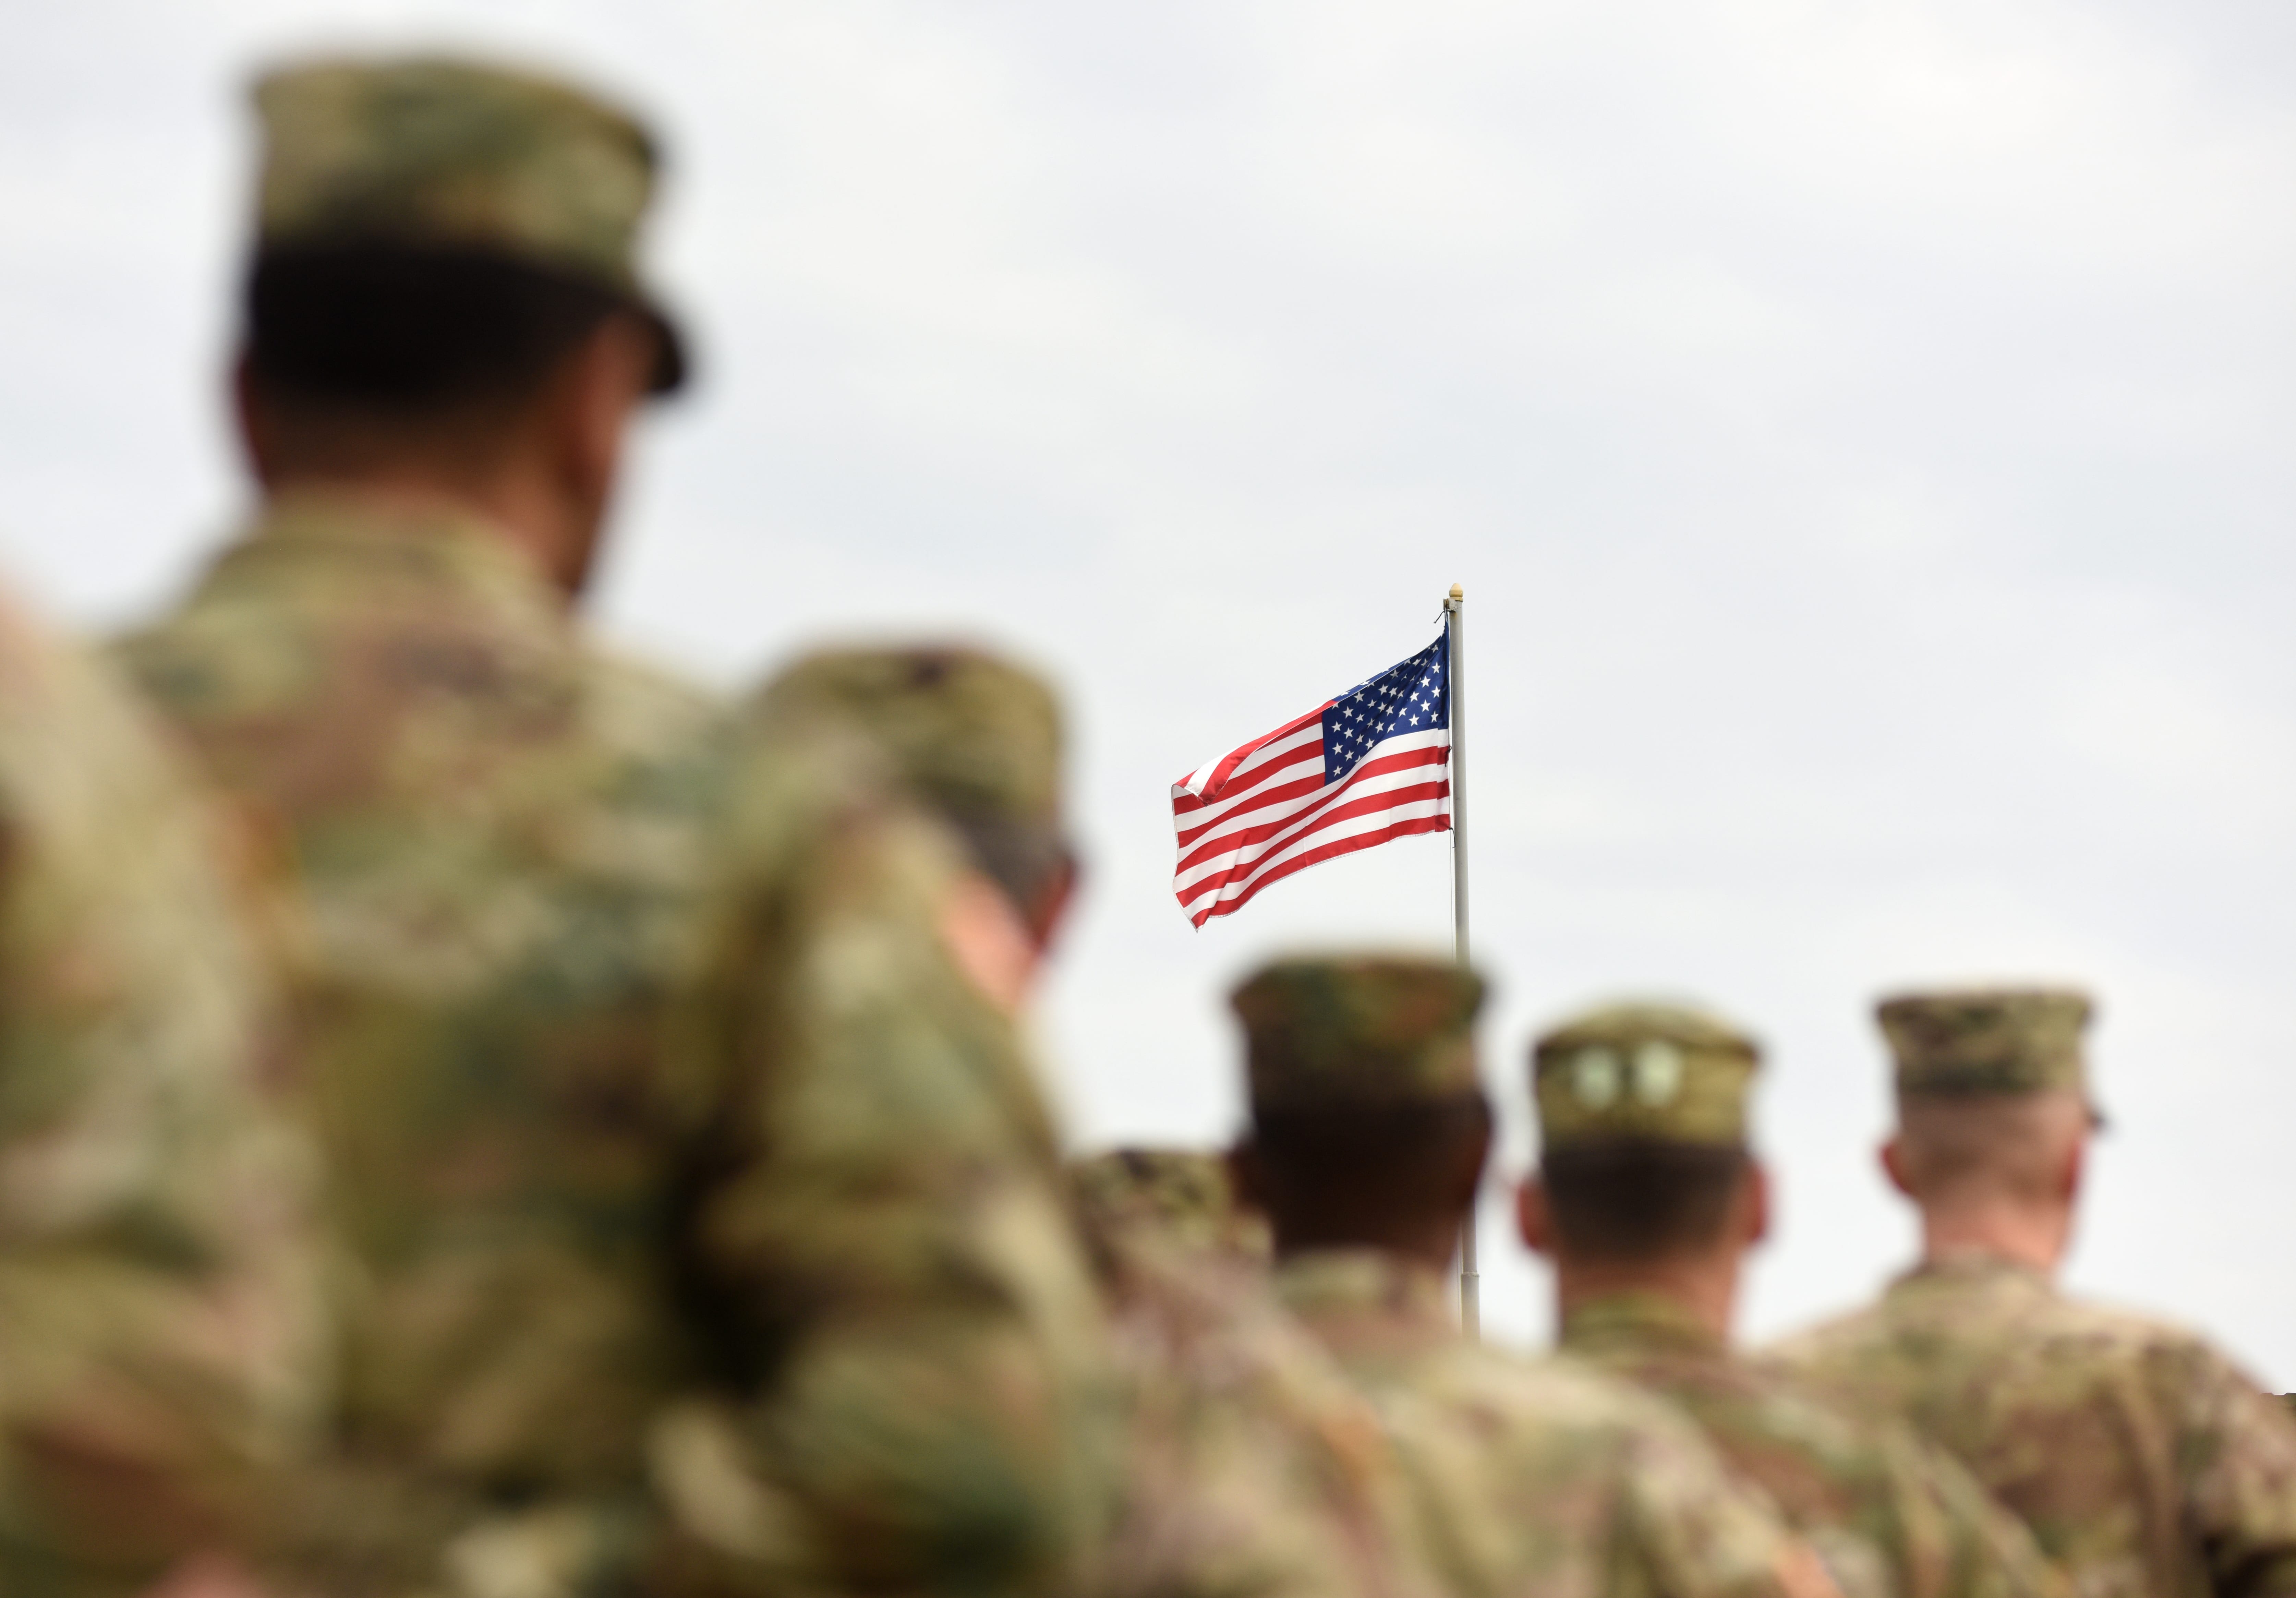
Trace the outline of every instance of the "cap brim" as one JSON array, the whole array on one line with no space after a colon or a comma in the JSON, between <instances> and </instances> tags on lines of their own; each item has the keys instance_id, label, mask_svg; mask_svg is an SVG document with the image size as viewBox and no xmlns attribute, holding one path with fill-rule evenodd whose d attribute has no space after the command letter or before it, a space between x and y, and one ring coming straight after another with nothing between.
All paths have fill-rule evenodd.
<instances>
[{"instance_id":1,"label":"cap brim","mask_svg":"<svg viewBox=\"0 0 2296 1598\"><path fill-rule=\"evenodd\" d=\"M686 342L676 322L660 307L641 298L636 307L657 335L656 363L647 385L650 396L668 396L684 388L691 373Z\"/></svg>"}]
</instances>

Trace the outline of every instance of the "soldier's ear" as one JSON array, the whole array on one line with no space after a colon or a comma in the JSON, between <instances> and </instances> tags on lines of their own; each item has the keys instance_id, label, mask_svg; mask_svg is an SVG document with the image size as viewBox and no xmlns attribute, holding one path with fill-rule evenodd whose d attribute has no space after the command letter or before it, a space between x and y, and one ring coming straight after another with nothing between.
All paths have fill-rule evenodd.
<instances>
[{"instance_id":1,"label":"soldier's ear","mask_svg":"<svg viewBox=\"0 0 2296 1598\"><path fill-rule=\"evenodd\" d=\"M1267 1214L1269 1207L1265 1163L1253 1140L1247 1135L1226 1151L1226 1161L1234 1201L1240 1206Z\"/></svg>"},{"instance_id":2,"label":"soldier's ear","mask_svg":"<svg viewBox=\"0 0 2296 1598\"><path fill-rule=\"evenodd\" d=\"M1743 1202L1745 1206L1744 1241L1750 1246L1762 1242L1769 1236L1772 1225L1771 1184L1766 1166L1756 1161L1749 1163L1743 1180Z\"/></svg>"},{"instance_id":3,"label":"soldier's ear","mask_svg":"<svg viewBox=\"0 0 2296 1598\"><path fill-rule=\"evenodd\" d=\"M2085 1176L2086 1152L2089 1139L2084 1135L2070 1140L2064 1154L2057 1180L2057 1198L2063 1204L2070 1206L2078 1200Z\"/></svg>"},{"instance_id":4,"label":"soldier's ear","mask_svg":"<svg viewBox=\"0 0 2296 1598\"><path fill-rule=\"evenodd\" d=\"M1533 1171L1517 1186L1516 1210L1519 1233L1526 1247L1544 1257L1552 1258L1556 1251L1551 1209L1543 1183L1537 1173Z\"/></svg>"},{"instance_id":5,"label":"soldier's ear","mask_svg":"<svg viewBox=\"0 0 2296 1598\"><path fill-rule=\"evenodd\" d=\"M1917 1198L1907 1175L1906 1160L1900 1137L1893 1135L1881 1145L1878 1151L1879 1162L1891 1186L1901 1194L1910 1199Z\"/></svg>"},{"instance_id":6,"label":"soldier's ear","mask_svg":"<svg viewBox=\"0 0 2296 1598\"><path fill-rule=\"evenodd\" d=\"M276 470L275 450L267 420L256 390L248 353L243 348L234 358L229 375L233 417L244 463L258 483L267 488L272 485Z\"/></svg>"},{"instance_id":7,"label":"soldier's ear","mask_svg":"<svg viewBox=\"0 0 2296 1598\"><path fill-rule=\"evenodd\" d=\"M1073 853L1065 853L1060 864L1040 885L1024 916L1039 955L1047 954L1065 918L1080 879L1080 866Z\"/></svg>"}]
</instances>

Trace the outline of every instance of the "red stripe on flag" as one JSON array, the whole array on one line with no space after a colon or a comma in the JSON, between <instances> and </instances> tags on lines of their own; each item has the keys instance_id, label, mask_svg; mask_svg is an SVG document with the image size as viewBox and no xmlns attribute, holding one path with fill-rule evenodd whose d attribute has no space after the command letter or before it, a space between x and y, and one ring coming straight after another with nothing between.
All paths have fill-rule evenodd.
<instances>
[{"instance_id":1,"label":"red stripe on flag","mask_svg":"<svg viewBox=\"0 0 2296 1598\"><path fill-rule=\"evenodd\" d=\"M1449 796L1448 782L1419 783L1392 791L1363 795L1349 802L1316 814L1283 837L1251 850L1249 858L1235 860L1182 888L1175 886L1184 907L1194 904L1209 893L1217 893L1240 883L1245 883L1316 834L1362 818L1406 810L1431 802L1447 802Z\"/></svg>"},{"instance_id":2,"label":"red stripe on flag","mask_svg":"<svg viewBox=\"0 0 2296 1598\"><path fill-rule=\"evenodd\" d=\"M1266 886L1309 865L1407 835L1448 831L1451 821L1447 814L1402 821L1387 829L1330 842L1284 861L1251 881L1238 897L1216 904L1189 917L1198 929L1215 917L1226 915L1241 907Z\"/></svg>"},{"instance_id":3,"label":"red stripe on flag","mask_svg":"<svg viewBox=\"0 0 2296 1598\"><path fill-rule=\"evenodd\" d=\"M1327 788L1321 783L1292 784L1268 800L1322 794L1317 803L1255 823L1243 819L1265 806L1233 813L1219 824L1181 835L1178 845L1183 852L1177 869L1181 873L1226 848L1244 846L1285 833L1308 820L1336 811L1347 814L1361 813L1357 807L1335 802L1361 782L1423 766L1442 766L1447 762L1447 750L1429 748L1371 758L1362 762L1340 783ZM1383 790L1368 797L1374 805L1403 802L1394 791Z\"/></svg>"},{"instance_id":4,"label":"red stripe on flag","mask_svg":"<svg viewBox=\"0 0 2296 1598\"><path fill-rule=\"evenodd\" d=\"M1446 831L1451 824L1447 685L1440 681L1448 653L1441 639L1404 662L1180 778L1171 788L1177 850L1174 890L1184 912L1196 926L1241 907L1267 884L1309 865L1402 836ZM1332 727L1358 758L1337 783L1325 782L1326 734ZM1414 725L1433 717L1445 725Z\"/></svg>"}]
</instances>

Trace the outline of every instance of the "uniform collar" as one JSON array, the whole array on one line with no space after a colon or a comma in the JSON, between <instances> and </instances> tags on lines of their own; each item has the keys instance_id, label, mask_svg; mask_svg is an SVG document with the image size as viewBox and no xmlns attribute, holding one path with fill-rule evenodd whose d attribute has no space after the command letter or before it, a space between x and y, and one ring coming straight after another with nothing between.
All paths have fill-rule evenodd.
<instances>
[{"instance_id":1,"label":"uniform collar","mask_svg":"<svg viewBox=\"0 0 2296 1598\"><path fill-rule=\"evenodd\" d=\"M1275 1287L1286 1307L1303 1317L1374 1309L1398 1321L1455 1330L1441 1273L1430 1266L1381 1250L1349 1248L1308 1250L1280 1261L1275 1272Z\"/></svg>"},{"instance_id":2,"label":"uniform collar","mask_svg":"<svg viewBox=\"0 0 2296 1598\"><path fill-rule=\"evenodd\" d=\"M1964 1249L1929 1257L1898 1279L1891 1288L1917 1288L1925 1284L2023 1282L2044 1293L2052 1290L2049 1275L2032 1266L1985 1250Z\"/></svg>"},{"instance_id":3,"label":"uniform collar","mask_svg":"<svg viewBox=\"0 0 2296 1598\"><path fill-rule=\"evenodd\" d=\"M1640 1352L1658 1348L1698 1354L1724 1353L1727 1345L1687 1308L1666 1295L1650 1291L1630 1291L1603 1295L1575 1305L1562 1321L1561 1343L1567 1351L1589 1355L1627 1351Z\"/></svg>"},{"instance_id":4,"label":"uniform collar","mask_svg":"<svg viewBox=\"0 0 2296 1598\"><path fill-rule=\"evenodd\" d=\"M274 494L218 563L218 573L240 564L312 564L363 569L385 584L458 590L506 609L564 620L569 611L564 600L533 556L496 523L472 510L441 500L399 498L341 488L299 488Z\"/></svg>"}]
</instances>

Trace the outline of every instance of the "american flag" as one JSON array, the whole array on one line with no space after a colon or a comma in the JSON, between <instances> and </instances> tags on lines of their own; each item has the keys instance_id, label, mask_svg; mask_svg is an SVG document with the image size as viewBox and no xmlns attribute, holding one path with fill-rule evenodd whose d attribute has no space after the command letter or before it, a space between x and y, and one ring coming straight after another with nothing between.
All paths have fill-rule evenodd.
<instances>
[{"instance_id":1,"label":"american flag","mask_svg":"<svg viewBox=\"0 0 2296 1598\"><path fill-rule=\"evenodd\" d=\"M1179 779L1171 789L1178 851L1175 894L1194 926L1237 910L1267 884L1316 863L1409 834L1446 831L1450 827L1450 706L1447 641L1438 641L1392 668Z\"/></svg>"}]
</instances>

